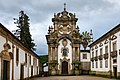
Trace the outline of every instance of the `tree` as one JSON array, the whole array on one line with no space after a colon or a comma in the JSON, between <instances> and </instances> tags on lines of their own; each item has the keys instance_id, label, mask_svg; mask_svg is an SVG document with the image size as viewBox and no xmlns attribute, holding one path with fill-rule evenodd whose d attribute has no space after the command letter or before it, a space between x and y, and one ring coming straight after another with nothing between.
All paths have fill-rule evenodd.
<instances>
[{"instance_id":1,"label":"tree","mask_svg":"<svg viewBox=\"0 0 120 80\"><path fill-rule=\"evenodd\" d=\"M19 31L19 39L27 46L31 49L36 50L36 48L33 48L36 46L35 43L34 44L32 37L31 39L30 29L28 28L30 28L29 24L30 26L29 20L30 20L28 16L23 12L25 11L20 11L19 14L19 19L14 18L14 20L18 20L17 21L13 23L17 24L17 26L19 29L15 31L18 33L17 31Z\"/></svg>"},{"instance_id":2,"label":"tree","mask_svg":"<svg viewBox=\"0 0 120 80\"><path fill-rule=\"evenodd\" d=\"M42 72L43 70L43 68L47 66L48 66L48 55L43 55L39 57L39 58L40 64L39 62ZM43 64L47 63L46 64L46 65Z\"/></svg>"},{"instance_id":3,"label":"tree","mask_svg":"<svg viewBox=\"0 0 120 80\"><path fill-rule=\"evenodd\" d=\"M85 51L87 47L90 40L90 36L88 32L86 31L81 33L83 34L81 35L82 37L82 44Z\"/></svg>"}]
</instances>

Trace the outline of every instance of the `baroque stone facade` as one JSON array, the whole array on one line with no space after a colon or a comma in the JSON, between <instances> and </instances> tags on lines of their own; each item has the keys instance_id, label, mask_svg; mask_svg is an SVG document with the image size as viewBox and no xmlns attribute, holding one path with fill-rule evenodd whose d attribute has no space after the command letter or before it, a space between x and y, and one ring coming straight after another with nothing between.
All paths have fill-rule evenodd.
<instances>
[{"instance_id":1,"label":"baroque stone facade","mask_svg":"<svg viewBox=\"0 0 120 80\"><path fill-rule=\"evenodd\" d=\"M80 27L76 26L76 21L77 23L78 18L76 18L76 15L72 13L69 13L66 9L66 5L64 5L64 11L56 14L55 12L54 17L53 19L52 17L53 26L50 26L48 30L48 35L46 35L47 42L48 46L48 61L49 65L48 66L49 74L55 75L58 74L80 74L80 68L81 70L80 63L80 47L81 41L80 37L79 28Z\"/></svg>"}]
</instances>

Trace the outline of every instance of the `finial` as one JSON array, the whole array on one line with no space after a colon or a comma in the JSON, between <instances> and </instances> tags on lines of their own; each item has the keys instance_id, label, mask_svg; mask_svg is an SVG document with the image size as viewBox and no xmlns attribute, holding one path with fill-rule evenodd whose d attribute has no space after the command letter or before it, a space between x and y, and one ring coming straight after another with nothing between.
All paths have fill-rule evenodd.
<instances>
[{"instance_id":1,"label":"finial","mask_svg":"<svg viewBox=\"0 0 120 80\"><path fill-rule=\"evenodd\" d=\"M76 16L74 12L74 18Z\"/></svg>"},{"instance_id":2,"label":"finial","mask_svg":"<svg viewBox=\"0 0 120 80\"><path fill-rule=\"evenodd\" d=\"M92 28L90 31L90 35L94 34L92 32Z\"/></svg>"},{"instance_id":3,"label":"finial","mask_svg":"<svg viewBox=\"0 0 120 80\"><path fill-rule=\"evenodd\" d=\"M66 3L64 3L64 11L66 11Z\"/></svg>"},{"instance_id":4,"label":"finial","mask_svg":"<svg viewBox=\"0 0 120 80\"><path fill-rule=\"evenodd\" d=\"M56 13L54 13L54 17L56 17Z\"/></svg>"}]
</instances>

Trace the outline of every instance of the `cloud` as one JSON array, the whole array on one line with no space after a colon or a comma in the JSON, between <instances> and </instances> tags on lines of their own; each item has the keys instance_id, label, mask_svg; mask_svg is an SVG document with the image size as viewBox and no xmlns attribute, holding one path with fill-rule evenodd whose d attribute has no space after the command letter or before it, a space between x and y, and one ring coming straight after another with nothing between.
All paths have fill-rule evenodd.
<instances>
[{"instance_id":1,"label":"cloud","mask_svg":"<svg viewBox=\"0 0 120 80\"><path fill-rule=\"evenodd\" d=\"M16 25L12 23L14 22L13 19L14 17L18 18L19 12L20 10L24 10L27 15L29 16L30 20L30 28L32 36L37 46L37 50L36 52L40 55L47 54L47 44L45 35L47 34L48 26L53 24L51 20L53 17L54 13L62 12L64 7L63 4L66 3L67 5L67 9L69 12L76 13L76 16L78 19L77 25L80 27L80 31L88 31L91 29L93 29L94 39L96 39L98 38L116 25L119 24L120 20L120 8L119 10L120 5L120 1L118 0L43 0L11 0L13 1L7 0L1 0L0 3L0 13L1 19L0 17L0 22L4 25L11 31L15 29L16 29Z\"/></svg>"}]
</instances>

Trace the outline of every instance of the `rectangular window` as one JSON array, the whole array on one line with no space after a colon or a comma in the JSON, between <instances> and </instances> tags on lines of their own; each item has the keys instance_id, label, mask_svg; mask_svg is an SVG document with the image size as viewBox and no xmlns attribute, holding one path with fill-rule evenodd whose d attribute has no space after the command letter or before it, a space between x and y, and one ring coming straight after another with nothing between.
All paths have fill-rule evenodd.
<instances>
[{"instance_id":1,"label":"rectangular window","mask_svg":"<svg viewBox=\"0 0 120 80\"><path fill-rule=\"evenodd\" d=\"M94 52L92 52L92 59L94 56Z\"/></svg>"},{"instance_id":2,"label":"rectangular window","mask_svg":"<svg viewBox=\"0 0 120 80\"><path fill-rule=\"evenodd\" d=\"M117 63L117 59L113 59L113 63Z\"/></svg>"},{"instance_id":3,"label":"rectangular window","mask_svg":"<svg viewBox=\"0 0 120 80\"><path fill-rule=\"evenodd\" d=\"M96 68L98 68L98 61L96 61Z\"/></svg>"},{"instance_id":4,"label":"rectangular window","mask_svg":"<svg viewBox=\"0 0 120 80\"><path fill-rule=\"evenodd\" d=\"M108 52L108 46L105 46L105 54L109 53Z\"/></svg>"},{"instance_id":5,"label":"rectangular window","mask_svg":"<svg viewBox=\"0 0 120 80\"><path fill-rule=\"evenodd\" d=\"M16 64L18 67L19 57L19 48L16 47Z\"/></svg>"},{"instance_id":6,"label":"rectangular window","mask_svg":"<svg viewBox=\"0 0 120 80\"><path fill-rule=\"evenodd\" d=\"M83 59L87 59L87 54L83 54Z\"/></svg>"},{"instance_id":7,"label":"rectangular window","mask_svg":"<svg viewBox=\"0 0 120 80\"><path fill-rule=\"evenodd\" d=\"M31 66L31 55L29 55L29 63Z\"/></svg>"},{"instance_id":8,"label":"rectangular window","mask_svg":"<svg viewBox=\"0 0 120 80\"><path fill-rule=\"evenodd\" d=\"M19 48L16 48L16 61L19 61Z\"/></svg>"},{"instance_id":9,"label":"rectangular window","mask_svg":"<svg viewBox=\"0 0 120 80\"><path fill-rule=\"evenodd\" d=\"M119 50L119 56L120 54L120 48Z\"/></svg>"},{"instance_id":10,"label":"rectangular window","mask_svg":"<svg viewBox=\"0 0 120 80\"><path fill-rule=\"evenodd\" d=\"M92 62L92 68L94 68L94 62Z\"/></svg>"},{"instance_id":11,"label":"rectangular window","mask_svg":"<svg viewBox=\"0 0 120 80\"><path fill-rule=\"evenodd\" d=\"M100 50L100 55L102 55L102 47Z\"/></svg>"},{"instance_id":12,"label":"rectangular window","mask_svg":"<svg viewBox=\"0 0 120 80\"><path fill-rule=\"evenodd\" d=\"M100 60L100 68L102 68L102 60Z\"/></svg>"},{"instance_id":13,"label":"rectangular window","mask_svg":"<svg viewBox=\"0 0 120 80\"><path fill-rule=\"evenodd\" d=\"M37 76L38 74L38 70L39 70L37 65Z\"/></svg>"},{"instance_id":14,"label":"rectangular window","mask_svg":"<svg viewBox=\"0 0 120 80\"><path fill-rule=\"evenodd\" d=\"M113 51L116 51L117 49L117 47L116 42L113 42Z\"/></svg>"},{"instance_id":15,"label":"rectangular window","mask_svg":"<svg viewBox=\"0 0 120 80\"><path fill-rule=\"evenodd\" d=\"M108 68L108 60L106 58L105 63L105 68Z\"/></svg>"},{"instance_id":16,"label":"rectangular window","mask_svg":"<svg viewBox=\"0 0 120 80\"><path fill-rule=\"evenodd\" d=\"M98 50L96 50L96 56L98 56Z\"/></svg>"},{"instance_id":17,"label":"rectangular window","mask_svg":"<svg viewBox=\"0 0 120 80\"><path fill-rule=\"evenodd\" d=\"M25 53L25 62L27 65L27 53Z\"/></svg>"}]
</instances>

